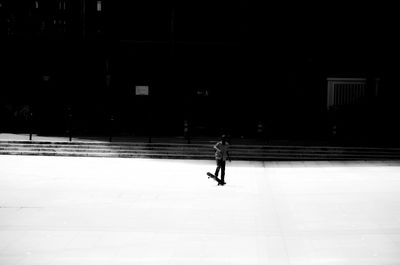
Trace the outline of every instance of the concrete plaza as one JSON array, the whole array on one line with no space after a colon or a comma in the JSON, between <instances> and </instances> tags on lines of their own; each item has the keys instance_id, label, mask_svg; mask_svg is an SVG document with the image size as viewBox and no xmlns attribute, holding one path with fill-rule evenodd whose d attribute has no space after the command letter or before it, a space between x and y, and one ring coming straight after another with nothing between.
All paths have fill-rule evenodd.
<instances>
[{"instance_id":1,"label":"concrete plaza","mask_svg":"<svg viewBox=\"0 0 400 265\"><path fill-rule=\"evenodd\" d=\"M400 162L264 162L247 162L235 161L227 163L226 186L217 186L215 181L207 179L206 172L215 170L214 161L133 159L24 156L0 156L0 265L61 264L193 264L294 265L327 264L369 265L400 264Z\"/></svg>"}]
</instances>

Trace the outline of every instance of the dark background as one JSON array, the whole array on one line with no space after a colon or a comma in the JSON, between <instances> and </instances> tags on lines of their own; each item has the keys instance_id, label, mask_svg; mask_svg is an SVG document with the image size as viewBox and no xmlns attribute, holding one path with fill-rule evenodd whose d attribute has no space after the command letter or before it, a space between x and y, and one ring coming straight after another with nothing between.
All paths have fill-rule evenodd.
<instances>
[{"instance_id":1,"label":"dark background","mask_svg":"<svg viewBox=\"0 0 400 265\"><path fill-rule=\"evenodd\" d=\"M179 136L183 134L183 120L188 119L192 136L228 134L235 136L255 137L259 121L264 125L263 137L271 139L324 139L332 137L331 123L342 123L337 135L350 140L385 141L397 140L398 130L397 120L399 91L398 74L398 17L394 6L375 3L349 4L330 3L318 4L304 3L254 4L249 1L192 1L185 3L174 1L101 1L101 11L97 10L98 0L22 1L0 0L0 33L2 46L0 63L1 119L0 132L25 132L31 130L43 134L65 134L71 124L75 134L100 135L109 133L111 122L115 134L132 135ZM370 94L359 103L332 112L326 109L327 77L362 77L372 84L374 78L381 78L377 97ZM135 96L135 85L149 85L150 96Z\"/></svg>"}]
</instances>

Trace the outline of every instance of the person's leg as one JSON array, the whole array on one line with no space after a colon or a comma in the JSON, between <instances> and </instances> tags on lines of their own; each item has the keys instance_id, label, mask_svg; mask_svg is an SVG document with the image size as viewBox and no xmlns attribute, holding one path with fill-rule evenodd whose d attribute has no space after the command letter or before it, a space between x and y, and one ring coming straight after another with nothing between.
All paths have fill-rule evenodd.
<instances>
[{"instance_id":1,"label":"person's leg","mask_svg":"<svg viewBox=\"0 0 400 265\"><path fill-rule=\"evenodd\" d=\"M225 183L224 179L225 175L225 169L226 161L222 161L221 159L221 165L220 163L221 171L221 180L224 184Z\"/></svg>"},{"instance_id":2,"label":"person's leg","mask_svg":"<svg viewBox=\"0 0 400 265\"><path fill-rule=\"evenodd\" d=\"M221 160L217 159L216 161L217 167L215 171L215 174L213 174L217 177L218 177L219 171L221 167L221 162L220 164Z\"/></svg>"}]
</instances>

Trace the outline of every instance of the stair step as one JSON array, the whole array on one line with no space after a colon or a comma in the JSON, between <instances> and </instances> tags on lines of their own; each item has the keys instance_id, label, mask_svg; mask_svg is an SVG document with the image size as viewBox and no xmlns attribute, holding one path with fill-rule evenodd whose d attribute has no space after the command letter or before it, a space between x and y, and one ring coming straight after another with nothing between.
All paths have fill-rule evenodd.
<instances>
[{"instance_id":1,"label":"stair step","mask_svg":"<svg viewBox=\"0 0 400 265\"><path fill-rule=\"evenodd\" d=\"M213 145L209 143L201 144L165 143L128 143L88 142L61 142L39 141L0 141L0 155L33 155L56 156L80 156L103 157L128 157L161 158L198 159L214 159L214 154ZM233 160L281 161L294 160L298 161L305 160L400 160L400 148L383 148L341 147L319 146L278 146L256 145L230 145L231 155Z\"/></svg>"},{"instance_id":2,"label":"stair step","mask_svg":"<svg viewBox=\"0 0 400 265\"><path fill-rule=\"evenodd\" d=\"M160 158L193 159L205 159L209 160L214 158L212 156L208 156L195 154L186 155L180 154L172 154L146 153L139 153L135 154L129 153L125 154L117 153L87 153L65 152L42 152L20 151L13 151L5 153L1 152L0 151L0 155L30 155L53 156L66 156L89 157L109 157L132 158ZM287 156L264 156L260 157L256 156L238 156L233 158L235 160L260 161L294 161L335 160L390 160L395 159L399 161L400 157L392 158L394 157L386 157L366 156L362 157L356 156L350 156L346 157L338 156L305 157Z\"/></svg>"},{"instance_id":3,"label":"stair step","mask_svg":"<svg viewBox=\"0 0 400 265\"><path fill-rule=\"evenodd\" d=\"M77 148L55 147L56 146L48 147L41 146L39 147L35 146L29 147L20 147L10 146L8 147L0 147L0 151L19 151L28 150L34 152L74 152L83 153L88 152L111 153L115 152L122 153L141 153L145 152L152 153L174 153L178 152L188 154L192 153L196 153L214 155L213 151L209 149L177 149L173 148L163 149L152 148L146 149L147 148L137 149L116 149L94 148ZM371 155L376 156L400 156L400 151L399 153L391 152L362 152L358 151L334 152L328 152L318 151L308 152L307 150L292 152L280 150L263 151L253 150L247 150L244 152L232 152L232 156L235 156L236 154L247 155L256 155L260 156L267 155L275 155L275 156L291 154L294 156L313 156L317 155L342 156L350 156L354 155L365 156Z\"/></svg>"}]
</instances>

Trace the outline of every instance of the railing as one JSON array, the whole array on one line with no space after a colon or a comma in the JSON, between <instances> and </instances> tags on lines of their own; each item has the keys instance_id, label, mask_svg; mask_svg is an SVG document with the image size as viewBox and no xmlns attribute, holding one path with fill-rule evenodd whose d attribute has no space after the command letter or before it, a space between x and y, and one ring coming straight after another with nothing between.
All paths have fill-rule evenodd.
<instances>
[{"instance_id":1,"label":"railing","mask_svg":"<svg viewBox=\"0 0 400 265\"><path fill-rule=\"evenodd\" d=\"M328 83L327 88L327 109L338 106L349 105L354 103L360 99L365 97L367 89L367 78L327 78Z\"/></svg>"}]
</instances>

